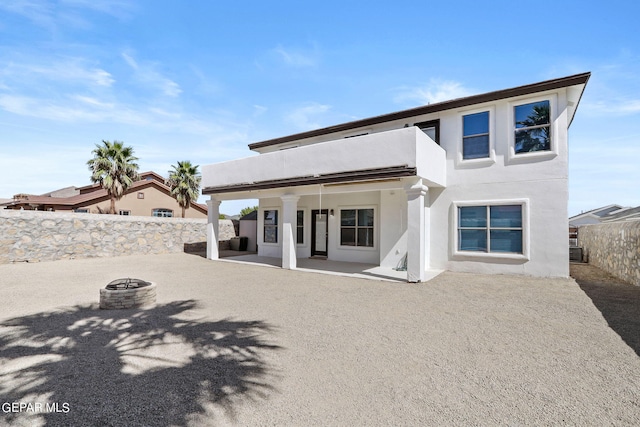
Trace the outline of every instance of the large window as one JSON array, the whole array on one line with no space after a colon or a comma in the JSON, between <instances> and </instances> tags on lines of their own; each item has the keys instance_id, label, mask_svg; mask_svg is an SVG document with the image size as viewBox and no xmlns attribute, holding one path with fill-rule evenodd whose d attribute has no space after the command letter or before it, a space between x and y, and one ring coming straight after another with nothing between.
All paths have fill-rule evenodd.
<instances>
[{"instance_id":1,"label":"large window","mask_svg":"<svg viewBox=\"0 0 640 427\"><path fill-rule=\"evenodd\" d=\"M278 233L278 210L264 210L264 243L277 243Z\"/></svg>"},{"instance_id":2,"label":"large window","mask_svg":"<svg viewBox=\"0 0 640 427\"><path fill-rule=\"evenodd\" d=\"M515 154L541 151L547 151L551 150L551 133L550 110L550 102L547 100L526 104L514 106L515 134Z\"/></svg>"},{"instance_id":3,"label":"large window","mask_svg":"<svg viewBox=\"0 0 640 427\"><path fill-rule=\"evenodd\" d=\"M152 214L153 217L173 217L173 211L169 209L161 208L157 208L159 209L153 209Z\"/></svg>"},{"instance_id":4,"label":"large window","mask_svg":"<svg viewBox=\"0 0 640 427\"><path fill-rule=\"evenodd\" d=\"M296 227L296 243L299 244L303 244L304 242L304 211L302 210L298 210L297 212Z\"/></svg>"},{"instance_id":5,"label":"large window","mask_svg":"<svg viewBox=\"0 0 640 427\"><path fill-rule=\"evenodd\" d=\"M458 251L464 251L494 253L508 253L523 254L523 206L519 204L509 205L467 206L458 206Z\"/></svg>"},{"instance_id":6,"label":"large window","mask_svg":"<svg viewBox=\"0 0 640 427\"><path fill-rule=\"evenodd\" d=\"M340 211L341 216L340 221L340 245L345 246L374 247L374 209L370 208L365 209L344 209Z\"/></svg>"},{"instance_id":7,"label":"large window","mask_svg":"<svg viewBox=\"0 0 640 427\"><path fill-rule=\"evenodd\" d=\"M470 159L485 158L489 157L489 111L477 113L463 116L463 159Z\"/></svg>"}]
</instances>

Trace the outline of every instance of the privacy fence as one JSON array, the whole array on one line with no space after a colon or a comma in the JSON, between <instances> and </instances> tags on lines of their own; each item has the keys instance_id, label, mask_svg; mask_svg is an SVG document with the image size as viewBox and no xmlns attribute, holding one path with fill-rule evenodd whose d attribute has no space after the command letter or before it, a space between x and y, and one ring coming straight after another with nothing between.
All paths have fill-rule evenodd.
<instances>
[{"instance_id":1,"label":"privacy fence","mask_svg":"<svg viewBox=\"0 0 640 427\"><path fill-rule=\"evenodd\" d=\"M580 226L578 233L578 245L583 248L583 255L588 262L629 283L640 285L640 219L622 222L595 224L597 225Z\"/></svg>"},{"instance_id":2,"label":"privacy fence","mask_svg":"<svg viewBox=\"0 0 640 427\"><path fill-rule=\"evenodd\" d=\"M119 256L123 255L183 252L185 244L206 241L206 219L161 218L33 211L0 210L0 263L46 261L64 259ZM220 220L220 240L227 240L236 235L230 220Z\"/></svg>"}]
</instances>

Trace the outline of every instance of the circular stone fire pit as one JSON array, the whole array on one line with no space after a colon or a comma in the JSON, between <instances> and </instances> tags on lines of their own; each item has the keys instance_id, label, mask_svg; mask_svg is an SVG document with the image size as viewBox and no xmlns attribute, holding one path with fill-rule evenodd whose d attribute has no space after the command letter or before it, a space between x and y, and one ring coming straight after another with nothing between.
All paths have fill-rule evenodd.
<instances>
[{"instance_id":1,"label":"circular stone fire pit","mask_svg":"<svg viewBox=\"0 0 640 427\"><path fill-rule=\"evenodd\" d=\"M156 284L139 279L127 278L115 280L109 283L104 289L100 289L100 309L121 309L136 308L148 305L153 305L156 301Z\"/></svg>"}]
</instances>

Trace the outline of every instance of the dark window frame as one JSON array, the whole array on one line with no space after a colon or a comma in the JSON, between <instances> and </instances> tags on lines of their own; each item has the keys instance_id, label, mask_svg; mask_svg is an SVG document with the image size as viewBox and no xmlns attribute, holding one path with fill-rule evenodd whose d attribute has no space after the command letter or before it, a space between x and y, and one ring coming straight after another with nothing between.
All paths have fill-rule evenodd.
<instances>
[{"instance_id":1,"label":"dark window frame","mask_svg":"<svg viewBox=\"0 0 640 427\"><path fill-rule=\"evenodd\" d=\"M263 243L268 244L277 244L278 242L279 214L277 209L265 209L263 212ZM270 211L275 213L274 218L274 224L267 224L266 221ZM273 236L273 240L272 238L267 239L267 230L272 230L269 234Z\"/></svg>"},{"instance_id":2,"label":"dark window frame","mask_svg":"<svg viewBox=\"0 0 640 427\"><path fill-rule=\"evenodd\" d=\"M297 210L296 213L296 244L300 245L304 245L304 210Z\"/></svg>"},{"instance_id":3,"label":"dark window frame","mask_svg":"<svg viewBox=\"0 0 640 427\"><path fill-rule=\"evenodd\" d=\"M360 208L344 208L340 209L340 246L346 247L369 248L375 248L375 208L371 207L362 207ZM372 211L372 225L360 225L360 211L364 211L368 210ZM343 213L346 211L355 211L354 225L343 225ZM360 231L367 231L367 236L370 229L371 235L370 244L359 244ZM349 231L353 230L353 244L345 243L345 231ZM369 239L364 238L365 242Z\"/></svg>"},{"instance_id":4,"label":"dark window frame","mask_svg":"<svg viewBox=\"0 0 640 427\"><path fill-rule=\"evenodd\" d=\"M440 142L440 122L439 118L434 120L430 120L416 123L414 123L414 127L415 126L422 130L422 129L427 128L435 128L435 140L436 144L441 145Z\"/></svg>"}]
</instances>

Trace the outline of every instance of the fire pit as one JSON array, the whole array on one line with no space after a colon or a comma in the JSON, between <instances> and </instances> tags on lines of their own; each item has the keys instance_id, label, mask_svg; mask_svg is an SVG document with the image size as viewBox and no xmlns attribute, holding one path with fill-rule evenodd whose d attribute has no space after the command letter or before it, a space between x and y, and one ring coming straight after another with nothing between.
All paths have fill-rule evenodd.
<instances>
[{"instance_id":1,"label":"fire pit","mask_svg":"<svg viewBox=\"0 0 640 427\"><path fill-rule=\"evenodd\" d=\"M100 289L100 309L121 309L136 308L148 305L153 305L156 301L156 284L139 279L127 278L115 280L109 283L104 289Z\"/></svg>"}]
</instances>

